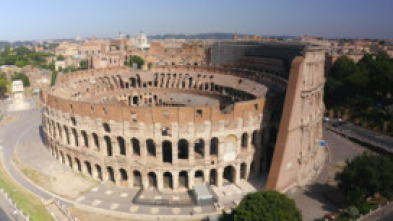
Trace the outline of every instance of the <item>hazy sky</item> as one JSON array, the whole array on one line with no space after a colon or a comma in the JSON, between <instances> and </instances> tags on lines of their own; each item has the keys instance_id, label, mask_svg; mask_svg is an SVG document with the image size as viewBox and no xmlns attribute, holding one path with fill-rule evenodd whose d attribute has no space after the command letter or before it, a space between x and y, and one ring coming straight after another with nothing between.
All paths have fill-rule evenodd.
<instances>
[{"instance_id":1,"label":"hazy sky","mask_svg":"<svg viewBox=\"0 0 393 221\"><path fill-rule=\"evenodd\" d=\"M187 34L215 32L231 32L265 35L300 35L304 34L331 37L357 37L380 38L393 38L393 0L232 0L105 0L0 0L0 40L21 40L67 38L73 38L77 35L84 37L89 37L94 34L98 37L114 37L121 31L126 34L134 35L143 30L149 35L171 33L183 33Z\"/></svg>"}]
</instances>

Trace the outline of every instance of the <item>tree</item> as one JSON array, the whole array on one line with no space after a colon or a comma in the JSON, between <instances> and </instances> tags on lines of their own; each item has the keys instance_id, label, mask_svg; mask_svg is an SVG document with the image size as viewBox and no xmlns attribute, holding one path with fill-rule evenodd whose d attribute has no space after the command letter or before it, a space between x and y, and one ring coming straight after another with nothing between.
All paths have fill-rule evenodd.
<instances>
[{"instance_id":1,"label":"tree","mask_svg":"<svg viewBox=\"0 0 393 221\"><path fill-rule=\"evenodd\" d=\"M25 87L29 87L30 85L29 77L23 73L18 73L12 76L12 81L17 80L22 80L24 88Z\"/></svg>"},{"instance_id":2,"label":"tree","mask_svg":"<svg viewBox=\"0 0 393 221\"><path fill-rule=\"evenodd\" d=\"M358 207L362 206L367 198L374 195L375 193L379 193L383 196L389 199L393 199L393 160L387 156L372 154L368 153L364 153L356 157L352 161L347 161L347 165L342 172L337 173L335 178L338 183L338 187L345 195L350 203Z\"/></svg>"},{"instance_id":3,"label":"tree","mask_svg":"<svg viewBox=\"0 0 393 221\"><path fill-rule=\"evenodd\" d=\"M81 60L80 62L79 69L82 70L88 69L88 60Z\"/></svg>"},{"instance_id":4,"label":"tree","mask_svg":"<svg viewBox=\"0 0 393 221\"><path fill-rule=\"evenodd\" d=\"M58 71L54 71L52 72L51 81L51 86L55 85L58 73Z\"/></svg>"},{"instance_id":5,"label":"tree","mask_svg":"<svg viewBox=\"0 0 393 221\"><path fill-rule=\"evenodd\" d=\"M3 97L4 97L5 94L7 90L7 87L9 83L7 79L5 78L0 78L0 96Z\"/></svg>"},{"instance_id":6,"label":"tree","mask_svg":"<svg viewBox=\"0 0 393 221\"><path fill-rule=\"evenodd\" d=\"M140 69L144 63L144 61L140 56L134 55L130 57L129 65L131 66L135 63L136 64L138 69Z\"/></svg>"},{"instance_id":7,"label":"tree","mask_svg":"<svg viewBox=\"0 0 393 221\"><path fill-rule=\"evenodd\" d=\"M285 195L273 190L258 192L249 194L245 196L237 208L235 208L231 214L224 214L221 219L221 221L269 221L274 220L281 221L301 221L302 219L301 212L297 209L294 201L290 199Z\"/></svg>"},{"instance_id":8,"label":"tree","mask_svg":"<svg viewBox=\"0 0 393 221\"><path fill-rule=\"evenodd\" d=\"M57 59L56 60L60 61L64 61L65 59L66 58L62 55L57 56Z\"/></svg>"}]
</instances>

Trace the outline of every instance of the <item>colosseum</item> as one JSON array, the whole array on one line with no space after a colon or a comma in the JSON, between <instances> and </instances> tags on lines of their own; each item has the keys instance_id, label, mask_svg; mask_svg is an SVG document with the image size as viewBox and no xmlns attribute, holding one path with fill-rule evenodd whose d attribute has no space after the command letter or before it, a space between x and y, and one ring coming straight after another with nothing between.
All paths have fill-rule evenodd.
<instances>
[{"instance_id":1,"label":"colosseum","mask_svg":"<svg viewBox=\"0 0 393 221\"><path fill-rule=\"evenodd\" d=\"M265 188L286 191L297 185L305 185L319 172L325 159L325 150L319 145L322 135L324 68L324 51L310 46L258 44L246 45L236 42L213 44L209 50L210 67L190 66L154 66L149 70L133 70L128 68L94 69L59 76L55 87L42 93L43 107L43 125L48 149L60 162L97 180L125 187L168 194L195 190L197 196L204 187L214 196L213 201L225 199L230 189L231 194L240 194Z\"/></svg>"}]
</instances>

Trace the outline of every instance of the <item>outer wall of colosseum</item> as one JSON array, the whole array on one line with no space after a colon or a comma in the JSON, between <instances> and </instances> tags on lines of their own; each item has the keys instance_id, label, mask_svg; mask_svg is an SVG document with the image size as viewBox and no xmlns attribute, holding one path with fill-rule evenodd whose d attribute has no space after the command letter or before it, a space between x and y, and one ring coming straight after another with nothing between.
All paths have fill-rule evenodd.
<instances>
[{"instance_id":1,"label":"outer wall of colosseum","mask_svg":"<svg viewBox=\"0 0 393 221\"><path fill-rule=\"evenodd\" d=\"M125 68L83 71L61 76L53 90L43 94L44 105L43 114L43 124L48 144L48 148L59 161L98 180L113 182L117 185L147 189L153 187L161 191L174 191L194 188L195 183L208 183L221 188L224 180L237 184L269 168L269 146L274 146L275 135L274 131L278 129L278 134L266 188L285 191L296 185L304 185L321 170L325 156L325 150L318 145L322 137L322 129L324 70L324 51L317 49L306 48L302 56L293 59L288 81L268 73L252 71L234 71L214 68L180 67L160 68L143 73L132 72ZM177 107L158 105L160 98L166 96L162 91L169 93L187 93L193 96L234 99L233 108L225 112L218 104ZM280 99L280 93L287 88L281 121L278 126L279 117L271 117L280 112L275 105L269 105ZM124 105L114 105L106 102L113 98ZM143 101L154 106L139 106ZM265 96L274 91L277 96Z\"/></svg>"},{"instance_id":2,"label":"outer wall of colosseum","mask_svg":"<svg viewBox=\"0 0 393 221\"><path fill-rule=\"evenodd\" d=\"M325 147L318 145L322 138L322 119L324 111L323 95L325 79L324 74L324 66L325 56L324 51L310 49L301 57L297 57L293 60L289 77L285 101L272 163L267 184L267 188L285 191L296 185L303 186L318 173L323 166L326 155Z\"/></svg>"},{"instance_id":3,"label":"outer wall of colosseum","mask_svg":"<svg viewBox=\"0 0 393 221\"><path fill-rule=\"evenodd\" d=\"M262 131L270 129L261 127L264 114L269 114L269 105L265 105L267 88L262 82L273 85L281 90L285 88L285 82L270 75L246 71L230 71L218 69L170 67L143 73L131 72L126 69L100 70L86 71L62 76L53 90L43 94L44 105L43 124L50 151L60 162L68 165L74 169L99 180L112 182L118 185L145 189L156 188L161 191L175 191L193 188L196 183L208 183L221 188L224 180L237 184L251 176L258 175L262 167L261 160L266 154L261 146ZM184 107L162 106L139 106L143 103L158 100L148 96L158 88L162 91L180 93L192 93L208 97L220 96L237 100L229 110L222 109L218 104ZM105 97L116 98L116 102L126 102L127 105L114 105L106 102ZM96 102L90 102L97 97L104 98Z\"/></svg>"}]
</instances>

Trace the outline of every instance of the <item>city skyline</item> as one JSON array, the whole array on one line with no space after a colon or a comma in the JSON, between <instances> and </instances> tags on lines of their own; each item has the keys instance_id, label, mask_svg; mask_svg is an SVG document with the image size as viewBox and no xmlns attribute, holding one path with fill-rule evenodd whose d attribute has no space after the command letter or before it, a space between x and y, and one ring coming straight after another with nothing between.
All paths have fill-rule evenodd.
<instances>
[{"instance_id":1,"label":"city skyline","mask_svg":"<svg viewBox=\"0 0 393 221\"><path fill-rule=\"evenodd\" d=\"M154 0L147 2L131 2L120 0L115 2L93 1L89 0L81 2L70 1L65 4L61 2L47 2L40 0L32 2L24 0L15 2L0 1L1 14L3 18L0 22L2 29L0 33L0 40L14 41L19 40L37 40L71 38L76 36L89 37L94 35L100 38L114 37L119 31L123 33L133 35L144 30L148 35L167 34L191 34L216 32L254 34L263 36L276 35L289 35L293 36L306 35L318 36L330 38L373 38L386 39L393 38L393 15L389 11L393 6L393 2L388 0L369 1L357 0L320 2L303 0L294 2L288 0L277 2L247 0L242 2L232 1L201 1L185 2L176 0L165 2Z\"/></svg>"}]
</instances>

